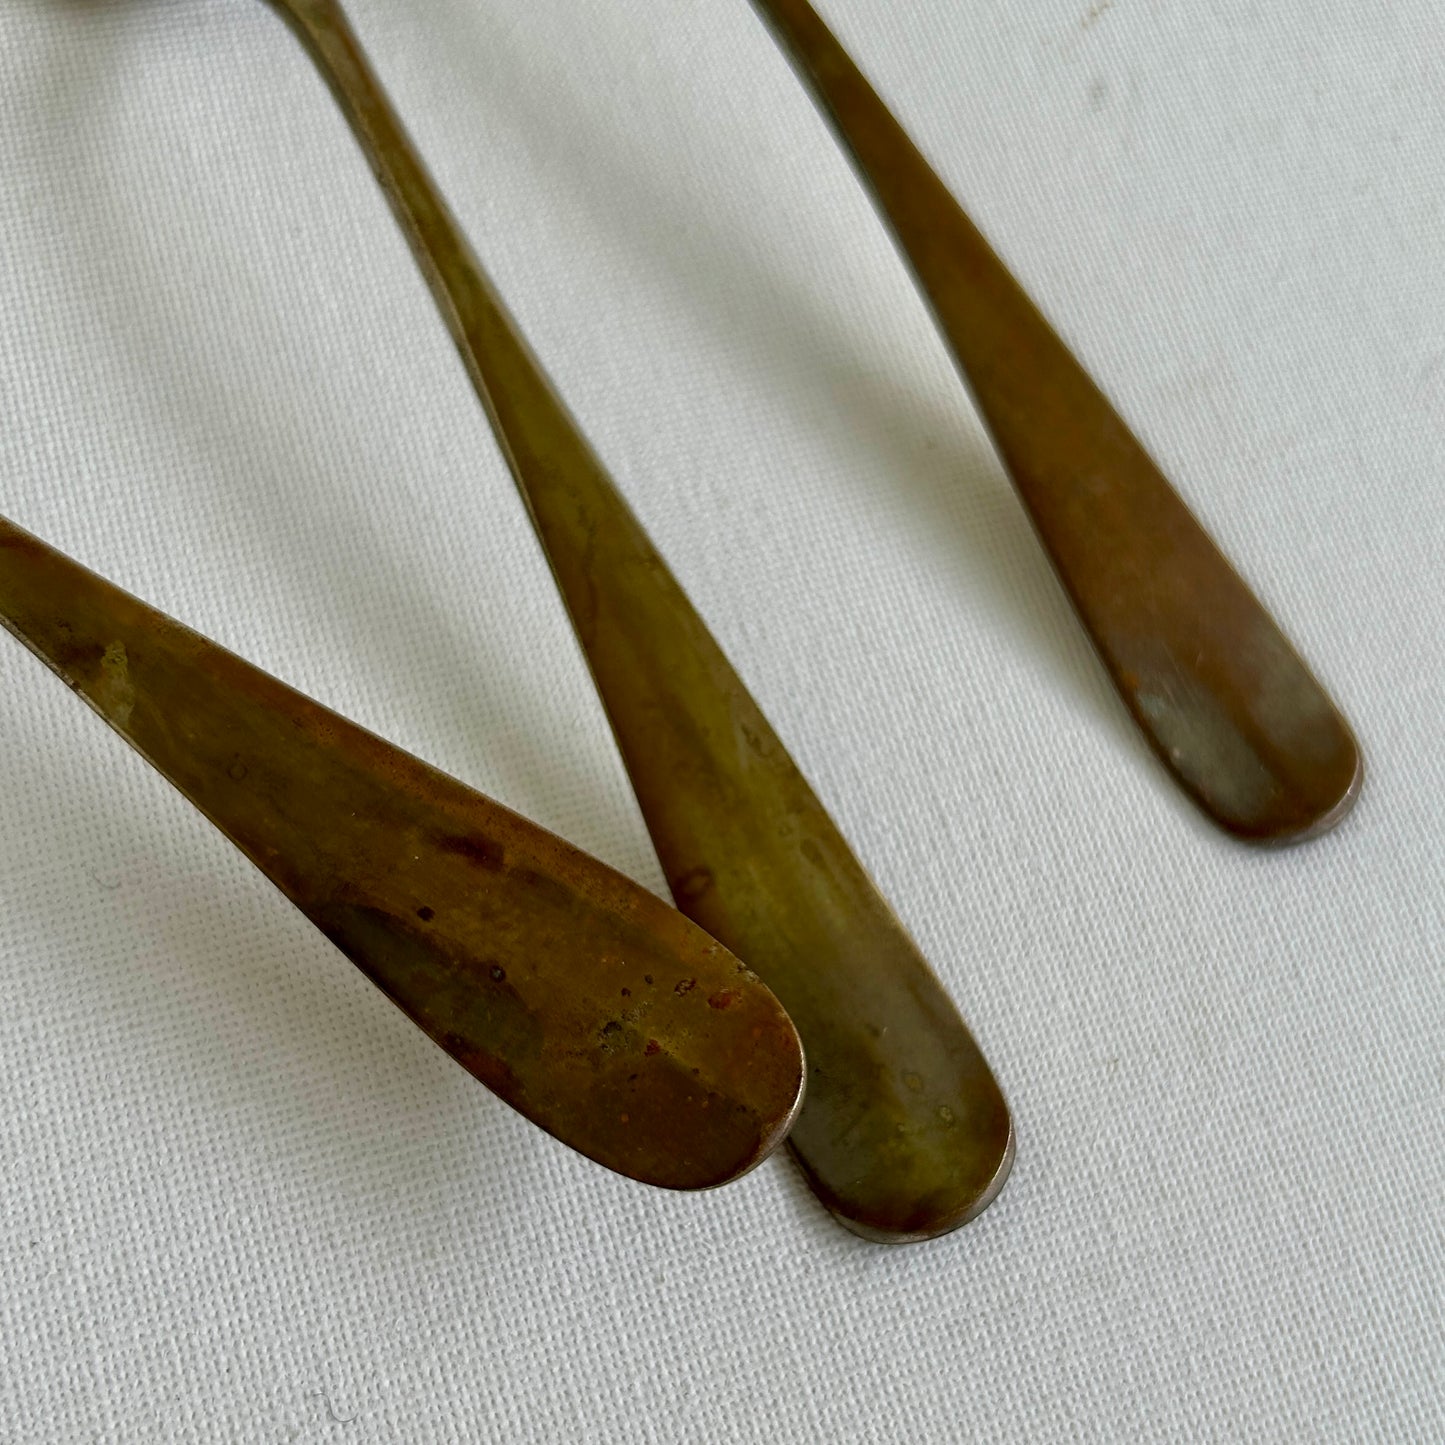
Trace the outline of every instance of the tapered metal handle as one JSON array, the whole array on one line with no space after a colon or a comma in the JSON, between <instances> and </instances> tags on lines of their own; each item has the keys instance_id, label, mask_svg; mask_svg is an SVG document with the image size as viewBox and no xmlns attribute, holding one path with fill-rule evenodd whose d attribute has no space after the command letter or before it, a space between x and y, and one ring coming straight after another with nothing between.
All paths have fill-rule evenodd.
<instances>
[{"instance_id":1,"label":"tapered metal handle","mask_svg":"<svg viewBox=\"0 0 1445 1445\"><path fill-rule=\"evenodd\" d=\"M684 1190L722 1185L758 1163L785 1136L798 1104L804 1068L796 1032L775 997L706 934L645 890L551 834L320 705L124 592L0 517L0 624L42 659L223 832L288 898L450 1055L527 1118L598 1163L648 1183Z\"/></svg>"},{"instance_id":2,"label":"tapered metal handle","mask_svg":"<svg viewBox=\"0 0 1445 1445\"><path fill-rule=\"evenodd\" d=\"M510 320L397 121L339 10L332 0L272 1L291 21L328 79L399 216L492 421L562 592L678 906L751 966L781 999L802 1034L810 1065L807 1097L790 1139L814 1189L841 1221L862 1234L888 1242L931 1237L971 1219L994 1197L1006 1176L1014 1145L1009 1113L997 1083L950 999L843 839L634 517Z\"/></svg>"},{"instance_id":3,"label":"tapered metal handle","mask_svg":"<svg viewBox=\"0 0 1445 1445\"><path fill-rule=\"evenodd\" d=\"M1259 843L1291 843L1328 829L1348 811L1362 781L1361 757L1348 725L1277 626L995 253L807 0L754 0L850 153L931 306L1043 544L1120 694L1164 764L1206 813L1233 835Z\"/></svg>"}]
</instances>

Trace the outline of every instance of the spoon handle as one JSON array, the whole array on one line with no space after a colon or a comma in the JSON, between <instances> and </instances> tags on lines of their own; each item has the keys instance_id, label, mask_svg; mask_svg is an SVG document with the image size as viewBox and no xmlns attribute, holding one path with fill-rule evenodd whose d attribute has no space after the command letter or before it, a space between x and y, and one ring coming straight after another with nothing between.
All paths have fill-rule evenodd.
<instances>
[{"instance_id":1,"label":"spoon handle","mask_svg":"<svg viewBox=\"0 0 1445 1445\"><path fill-rule=\"evenodd\" d=\"M0 624L35 653L228 837L278 888L443 1049L524 1116L589 1158L638 1180L675 1189L713 1187L748 1171L785 1137L800 1096L804 1066L796 1033L777 1001L734 957L652 894L549 833L364 730L139 601L0 517Z\"/></svg>"},{"instance_id":2,"label":"spoon handle","mask_svg":"<svg viewBox=\"0 0 1445 1445\"><path fill-rule=\"evenodd\" d=\"M753 0L848 150L930 305L1053 565L1128 709L1165 765L1207 815L1237 837L1267 845L1301 840L1328 829L1348 811L1362 782L1361 759L1348 725L1274 622L992 249L807 0Z\"/></svg>"},{"instance_id":3,"label":"spoon handle","mask_svg":"<svg viewBox=\"0 0 1445 1445\"><path fill-rule=\"evenodd\" d=\"M1012 1156L1012 1125L999 1087L953 1004L819 802L642 530L521 337L429 179L334 0L271 0L292 24L335 92L397 213L489 415L547 555L592 672L677 905L757 971L780 998L799 1027L811 1063L807 1098L790 1140L815 1192L845 1225L869 1237L892 1242L930 1237L960 1225L986 1206L1002 1185Z\"/></svg>"}]
</instances>

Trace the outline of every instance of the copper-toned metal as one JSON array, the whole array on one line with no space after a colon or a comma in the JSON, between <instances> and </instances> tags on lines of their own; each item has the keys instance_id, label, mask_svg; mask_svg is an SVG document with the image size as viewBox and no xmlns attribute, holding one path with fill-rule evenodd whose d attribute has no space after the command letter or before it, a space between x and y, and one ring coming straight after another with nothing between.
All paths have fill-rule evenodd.
<instances>
[{"instance_id":1,"label":"copper-toned metal","mask_svg":"<svg viewBox=\"0 0 1445 1445\"><path fill-rule=\"evenodd\" d=\"M930 1237L962 1224L990 1203L1005 1179L1014 1148L1009 1114L998 1085L949 998L797 769L626 505L510 319L405 135L334 0L270 0L292 25L329 82L396 211L488 413L547 554L595 679L678 906L753 967L784 1002L802 1035L811 1065L807 1098L791 1139L815 1191L844 1224L869 1237L892 1242Z\"/></svg>"},{"instance_id":2,"label":"copper-toned metal","mask_svg":"<svg viewBox=\"0 0 1445 1445\"><path fill-rule=\"evenodd\" d=\"M610 1169L652 1184L683 1190L721 1185L752 1168L786 1135L800 1098L804 1068L797 1034L778 1002L754 975L703 931L650 893L556 837L323 707L108 583L0 518L0 623L41 658L195 805L426 1033L491 1090L549 1133Z\"/></svg>"},{"instance_id":3,"label":"copper-toned metal","mask_svg":"<svg viewBox=\"0 0 1445 1445\"><path fill-rule=\"evenodd\" d=\"M1010 274L807 0L754 0L847 148L917 278L1059 576L1130 712L1168 769L1205 812L1229 833L1258 844L1300 841L1332 827L1349 809L1362 783L1361 757L1348 725L1298 655L1105 398Z\"/></svg>"}]
</instances>

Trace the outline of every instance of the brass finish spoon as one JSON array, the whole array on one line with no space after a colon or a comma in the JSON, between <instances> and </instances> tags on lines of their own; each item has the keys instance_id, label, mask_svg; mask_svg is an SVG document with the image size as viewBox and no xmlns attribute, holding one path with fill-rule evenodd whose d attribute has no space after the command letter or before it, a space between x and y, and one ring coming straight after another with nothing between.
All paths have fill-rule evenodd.
<instances>
[{"instance_id":1,"label":"brass finish spoon","mask_svg":"<svg viewBox=\"0 0 1445 1445\"><path fill-rule=\"evenodd\" d=\"M1124 701L1165 766L1206 814L1234 836L1261 844L1291 843L1326 831L1348 812L1363 780L1360 754L1348 725L1279 629L987 243L807 0L754 0L854 160L930 305L1051 560Z\"/></svg>"},{"instance_id":2,"label":"brass finish spoon","mask_svg":"<svg viewBox=\"0 0 1445 1445\"><path fill-rule=\"evenodd\" d=\"M520 1113L587 1157L634 1179L678 1190L720 1186L754 1167L785 1136L801 1096L803 1065L798 1037L775 997L733 956L654 895L547 832L318 704L137 600L0 517L0 623L42 659L214 824L445 1051Z\"/></svg>"},{"instance_id":3,"label":"brass finish spoon","mask_svg":"<svg viewBox=\"0 0 1445 1445\"><path fill-rule=\"evenodd\" d=\"M962 1224L990 1203L1005 1179L1014 1148L1009 1112L993 1076L950 1000L810 789L633 516L527 346L467 244L396 117L335 0L269 0L292 26L330 85L394 208L490 418L563 594L678 906L755 969L784 1003L803 1037L810 1064L808 1095L790 1140L814 1190L844 1224L867 1237L891 1242L932 1237Z\"/></svg>"}]
</instances>

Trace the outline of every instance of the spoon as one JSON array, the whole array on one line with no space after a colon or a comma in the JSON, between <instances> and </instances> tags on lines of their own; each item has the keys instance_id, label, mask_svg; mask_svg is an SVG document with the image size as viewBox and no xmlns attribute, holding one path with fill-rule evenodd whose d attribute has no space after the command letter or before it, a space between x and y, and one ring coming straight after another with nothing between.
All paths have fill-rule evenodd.
<instances>
[{"instance_id":1,"label":"spoon","mask_svg":"<svg viewBox=\"0 0 1445 1445\"><path fill-rule=\"evenodd\" d=\"M489 416L563 595L677 905L759 973L798 1024L809 1058L809 1092L789 1140L814 1191L844 1225L869 1238L890 1243L929 1238L958 1226L986 1207L1002 1186L1014 1152L1011 1121L1001 1091L952 1002L806 782L623 500L511 319L406 135L336 0L268 0L292 27L336 97L394 209Z\"/></svg>"},{"instance_id":2,"label":"spoon","mask_svg":"<svg viewBox=\"0 0 1445 1445\"><path fill-rule=\"evenodd\" d=\"M791 1021L758 979L703 931L636 884L553 835L339 716L139 601L0 517L0 624L34 652L209 819L404 1012L476 1078L527 1118L587 1157L633 1179L676 1190L725 1184L759 1163L785 1136L799 1104L803 1078L802 1051Z\"/></svg>"},{"instance_id":3,"label":"spoon","mask_svg":"<svg viewBox=\"0 0 1445 1445\"><path fill-rule=\"evenodd\" d=\"M1241 839L1265 845L1297 842L1328 830L1349 811L1363 780L1361 756L1347 723L1280 630L988 244L809 3L805 0L752 0L848 150L928 301L1058 575L1124 702L1167 769L1213 822Z\"/></svg>"}]
</instances>

